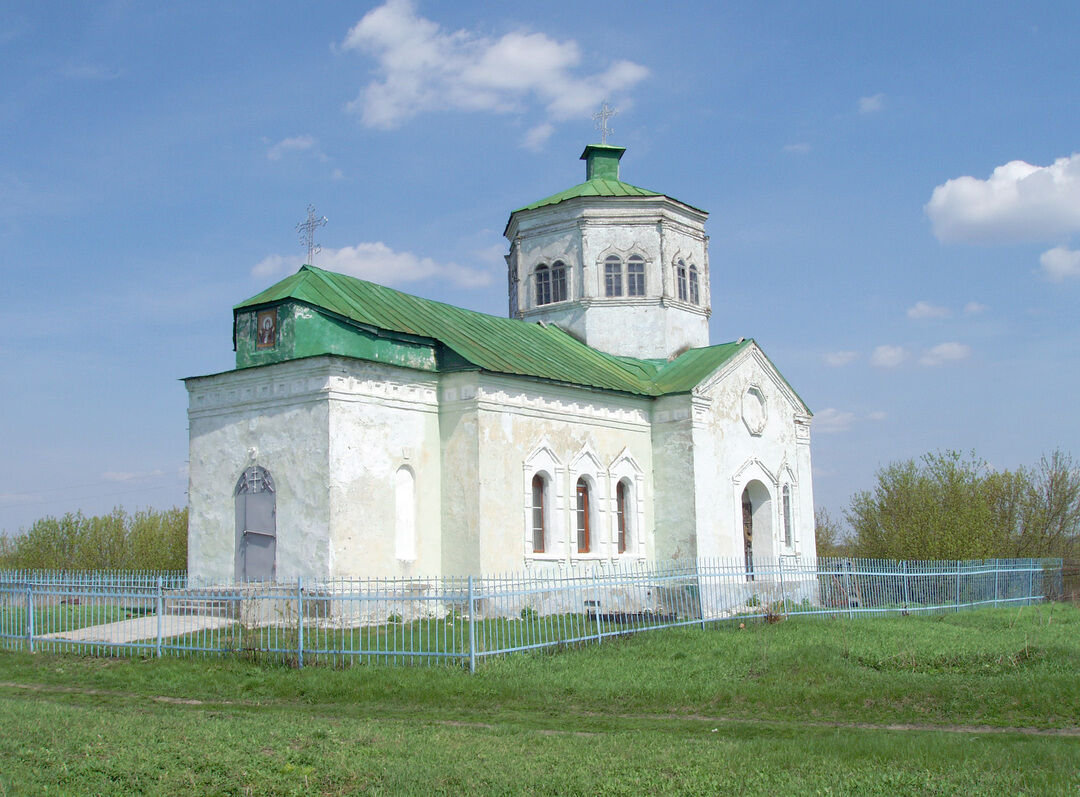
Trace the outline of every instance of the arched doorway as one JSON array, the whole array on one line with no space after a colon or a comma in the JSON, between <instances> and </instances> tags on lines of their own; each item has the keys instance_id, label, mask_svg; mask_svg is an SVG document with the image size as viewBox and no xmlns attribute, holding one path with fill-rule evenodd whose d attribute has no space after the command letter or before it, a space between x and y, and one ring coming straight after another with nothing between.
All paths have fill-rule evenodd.
<instances>
[{"instance_id":1,"label":"arched doorway","mask_svg":"<svg viewBox=\"0 0 1080 797\"><path fill-rule=\"evenodd\" d=\"M761 481L753 480L746 485L741 495L741 512L743 539L743 549L746 572L748 581L754 581L754 559L766 559L773 555L772 532L772 513L770 492Z\"/></svg>"},{"instance_id":2,"label":"arched doorway","mask_svg":"<svg viewBox=\"0 0 1080 797\"><path fill-rule=\"evenodd\" d=\"M276 573L276 496L273 481L268 471L258 466L251 466L241 474L234 491L236 527L236 557L235 576L238 581L273 581Z\"/></svg>"}]
</instances>

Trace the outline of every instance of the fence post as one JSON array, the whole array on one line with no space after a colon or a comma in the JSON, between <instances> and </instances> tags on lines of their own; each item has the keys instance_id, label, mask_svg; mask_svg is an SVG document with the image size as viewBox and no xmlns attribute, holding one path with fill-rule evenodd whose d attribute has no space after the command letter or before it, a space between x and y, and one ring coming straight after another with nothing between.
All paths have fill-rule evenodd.
<instances>
[{"instance_id":1,"label":"fence post","mask_svg":"<svg viewBox=\"0 0 1080 797\"><path fill-rule=\"evenodd\" d=\"M157 619L157 633L156 656L160 658L162 654L164 610L163 591L163 585L162 578L159 576L156 583L157 591L156 611Z\"/></svg>"},{"instance_id":2,"label":"fence post","mask_svg":"<svg viewBox=\"0 0 1080 797\"><path fill-rule=\"evenodd\" d=\"M998 583L1001 577L1001 559L994 559L994 603L995 609L998 605Z\"/></svg>"},{"instance_id":3,"label":"fence post","mask_svg":"<svg viewBox=\"0 0 1080 797\"><path fill-rule=\"evenodd\" d=\"M298 575L297 584L297 601L298 623L298 669L303 669L304 631L303 589L302 584L302 577Z\"/></svg>"},{"instance_id":4,"label":"fence post","mask_svg":"<svg viewBox=\"0 0 1080 797\"><path fill-rule=\"evenodd\" d=\"M475 673L476 669L475 623L474 620L474 580L472 575L469 575L467 580L468 598L469 634L469 667L470 673Z\"/></svg>"},{"instance_id":5,"label":"fence post","mask_svg":"<svg viewBox=\"0 0 1080 797\"><path fill-rule=\"evenodd\" d=\"M27 637L30 654L34 652L34 614L33 603L32 586L29 582L27 585Z\"/></svg>"},{"instance_id":6,"label":"fence post","mask_svg":"<svg viewBox=\"0 0 1080 797\"><path fill-rule=\"evenodd\" d=\"M1029 583L1028 596L1028 602L1030 603L1034 597L1034 586L1033 582L1034 578L1034 571L1032 567L1032 560L1029 560L1028 563Z\"/></svg>"},{"instance_id":7,"label":"fence post","mask_svg":"<svg viewBox=\"0 0 1080 797\"><path fill-rule=\"evenodd\" d=\"M601 608L599 586L595 568L592 575L594 591L596 634L598 644L602 643L600 611Z\"/></svg>"},{"instance_id":8,"label":"fence post","mask_svg":"<svg viewBox=\"0 0 1080 797\"><path fill-rule=\"evenodd\" d=\"M701 559L696 560L696 577L698 596L698 600L700 624L701 629L705 630L706 626L704 606L703 589L701 574Z\"/></svg>"},{"instance_id":9,"label":"fence post","mask_svg":"<svg viewBox=\"0 0 1080 797\"><path fill-rule=\"evenodd\" d=\"M955 589L955 604L954 611L958 612L960 605L961 564L960 560L956 560L955 563L956 570Z\"/></svg>"},{"instance_id":10,"label":"fence post","mask_svg":"<svg viewBox=\"0 0 1080 797\"><path fill-rule=\"evenodd\" d=\"M777 558L781 591L781 610L776 613L782 615L787 613L786 598L786 593L783 569L783 556Z\"/></svg>"},{"instance_id":11,"label":"fence post","mask_svg":"<svg viewBox=\"0 0 1080 797\"><path fill-rule=\"evenodd\" d=\"M907 612L909 608L910 598L909 578L906 564L906 560L901 562L904 593L904 611Z\"/></svg>"},{"instance_id":12,"label":"fence post","mask_svg":"<svg viewBox=\"0 0 1080 797\"><path fill-rule=\"evenodd\" d=\"M851 586L851 564L850 560L843 560L842 566L844 567L846 600L849 619L852 619L853 615L851 605L852 601Z\"/></svg>"}]
</instances>

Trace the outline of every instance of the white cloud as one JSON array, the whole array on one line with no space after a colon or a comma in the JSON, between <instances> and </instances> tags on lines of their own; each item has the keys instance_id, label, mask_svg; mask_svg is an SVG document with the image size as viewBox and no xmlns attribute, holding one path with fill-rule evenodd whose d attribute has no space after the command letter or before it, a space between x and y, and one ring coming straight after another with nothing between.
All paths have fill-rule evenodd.
<instances>
[{"instance_id":1,"label":"white cloud","mask_svg":"<svg viewBox=\"0 0 1080 797\"><path fill-rule=\"evenodd\" d=\"M842 432L849 430L854 419L854 412L841 411L834 408L828 408L815 413L813 420L813 427L816 432L828 434Z\"/></svg>"},{"instance_id":2,"label":"white cloud","mask_svg":"<svg viewBox=\"0 0 1080 797\"><path fill-rule=\"evenodd\" d=\"M789 144L784 146L782 152L789 154L803 154L808 153L811 149L810 144L803 142Z\"/></svg>"},{"instance_id":3,"label":"white cloud","mask_svg":"<svg viewBox=\"0 0 1080 797\"><path fill-rule=\"evenodd\" d=\"M896 367L901 364L907 357L907 353L901 346L885 345L876 347L871 357L871 364L877 367L888 368Z\"/></svg>"},{"instance_id":4,"label":"white cloud","mask_svg":"<svg viewBox=\"0 0 1080 797\"><path fill-rule=\"evenodd\" d=\"M1056 159L1052 165L1043 167L1016 160L996 168L987 180L966 176L951 179L935 188L925 209L936 237L943 242L971 242L976 243L1045 240L1080 231L1080 154Z\"/></svg>"},{"instance_id":5,"label":"white cloud","mask_svg":"<svg viewBox=\"0 0 1080 797\"><path fill-rule=\"evenodd\" d=\"M831 367L841 367L846 365L858 358L859 354L855 351L838 351L827 353L824 357L825 364Z\"/></svg>"},{"instance_id":6,"label":"white cloud","mask_svg":"<svg viewBox=\"0 0 1080 797\"><path fill-rule=\"evenodd\" d=\"M533 128L526 133L522 143L528 149L535 151L540 151L553 133L555 128L551 123L543 123Z\"/></svg>"},{"instance_id":7,"label":"white cloud","mask_svg":"<svg viewBox=\"0 0 1080 797\"><path fill-rule=\"evenodd\" d=\"M858 101L859 112L863 114L875 113L883 110L885 97L884 93L878 93L871 96L860 97Z\"/></svg>"},{"instance_id":8,"label":"white cloud","mask_svg":"<svg viewBox=\"0 0 1080 797\"><path fill-rule=\"evenodd\" d=\"M331 179L336 181L339 180L344 180L345 178L344 172L339 168L334 168L331 173Z\"/></svg>"},{"instance_id":9,"label":"white cloud","mask_svg":"<svg viewBox=\"0 0 1080 797\"><path fill-rule=\"evenodd\" d=\"M974 315L983 313L988 309L987 305L981 303L976 301L970 301L965 305L963 310L965 315Z\"/></svg>"},{"instance_id":10,"label":"white cloud","mask_svg":"<svg viewBox=\"0 0 1080 797\"><path fill-rule=\"evenodd\" d=\"M348 108L360 113L363 125L391 130L420 113L438 110L502 112L521 111L532 97L539 101L556 121L585 115L605 100L628 90L649 75L645 66L626 60L615 61L604 71L592 74L575 74L583 59L578 45L574 40L556 41L542 33L510 32L495 40L467 30L445 31L438 24L418 15L411 0L390 0L369 12L347 33L342 49L362 51L376 58L379 76L366 85Z\"/></svg>"},{"instance_id":11,"label":"white cloud","mask_svg":"<svg viewBox=\"0 0 1080 797\"><path fill-rule=\"evenodd\" d=\"M881 421L887 419L887 413L883 411L873 411L867 414L867 419L875 421Z\"/></svg>"},{"instance_id":12,"label":"white cloud","mask_svg":"<svg viewBox=\"0 0 1080 797\"><path fill-rule=\"evenodd\" d=\"M477 287L489 284L492 278L491 271L458 265L454 263L438 263L430 258L418 256L410 252L396 252L381 242L366 242L338 249L324 249L318 254L317 265L322 268L391 286L438 277L460 287ZM256 264L251 272L254 277L262 279L281 276L296 271L304 263L305 257L298 255L293 256L271 255Z\"/></svg>"},{"instance_id":13,"label":"white cloud","mask_svg":"<svg viewBox=\"0 0 1080 797\"><path fill-rule=\"evenodd\" d=\"M1044 277L1053 282L1060 282L1066 279L1080 277L1080 251L1072 250L1062 246L1058 246L1041 254L1040 261Z\"/></svg>"},{"instance_id":14,"label":"white cloud","mask_svg":"<svg viewBox=\"0 0 1080 797\"><path fill-rule=\"evenodd\" d=\"M920 301L906 311L908 318L915 320L919 320L933 318L947 318L951 313L947 307L940 306L936 306L924 301Z\"/></svg>"},{"instance_id":15,"label":"white cloud","mask_svg":"<svg viewBox=\"0 0 1080 797\"><path fill-rule=\"evenodd\" d=\"M317 142L311 135L306 134L284 139L270 146L267 151L267 159L274 161L280 160L285 155L294 152L298 152L307 151L315 149Z\"/></svg>"},{"instance_id":16,"label":"white cloud","mask_svg":"<svg viewBox=\"0 0 1080 797\"><path fill-rule=\"evenodd\" d=\"M947 363L960 361L971 355L971 346L955 342L946 342L937 345L926 351L919 361L924 366L938 367Z\"/></svg>"}]
</instances>

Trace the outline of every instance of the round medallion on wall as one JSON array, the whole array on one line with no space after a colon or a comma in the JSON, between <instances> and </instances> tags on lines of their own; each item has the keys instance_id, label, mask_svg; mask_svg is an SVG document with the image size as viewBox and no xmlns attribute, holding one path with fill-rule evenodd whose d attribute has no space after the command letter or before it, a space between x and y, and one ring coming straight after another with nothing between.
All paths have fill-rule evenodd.
<instances>
[{"instance_id":1,"label":"round medallion on wall","mask_svg":"<svg viewBox=\"0 0 1080 797\"><path fill-rule=\"evenodd\" d=\"M765 398L760 388L752 384L742 396L742 419L747 428L752 435L760 435L765 428L767 417L767 406Z\"/></svg>"}]
</instances>

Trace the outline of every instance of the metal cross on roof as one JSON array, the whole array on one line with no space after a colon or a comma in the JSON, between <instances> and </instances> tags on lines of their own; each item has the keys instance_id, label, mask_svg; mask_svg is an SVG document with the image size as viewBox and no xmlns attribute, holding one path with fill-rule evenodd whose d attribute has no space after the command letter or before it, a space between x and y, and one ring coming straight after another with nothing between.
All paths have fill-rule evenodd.
<instances>
[{"instance_id":1,"label":"metal cross on roof","mask_svg":"<svg viewBox=\"0 0 1080 797\"><path fill-rule=\"evenodd\" d=\"M307 247L307 265L314 265L314 256L321 251L321 246L314 243L314 234L317 229L326 225L328 220L325 216L320 218L316 216L316 210L314 204L309 204L307 210L307 216L306 220L296 225L296 230L300 235L300 242Z\"/></svg>"},{"instance_id":2,"label":"metal cross on roof","mask_svg":"<svg viewBox=\"0 0 1080 797\"><path fill-rule=\"evenodd\" d=\"M606 145L608 136L615 131L607 126L608 119L618 114L618 109L610 107L605 99L602 105L601 110L591 116L596 121L595 128L601 132L601 143Z\"/></svg>"}]
</instances>

